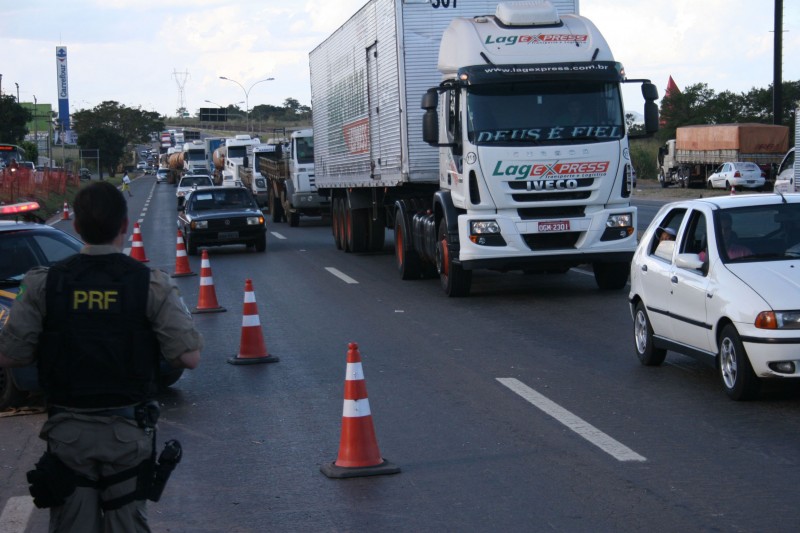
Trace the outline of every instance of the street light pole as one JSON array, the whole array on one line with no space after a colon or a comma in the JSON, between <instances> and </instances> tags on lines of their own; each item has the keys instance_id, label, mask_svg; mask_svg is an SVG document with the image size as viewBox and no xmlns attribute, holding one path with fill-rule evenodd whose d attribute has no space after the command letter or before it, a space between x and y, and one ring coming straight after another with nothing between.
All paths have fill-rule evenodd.
<instances>
[{"instance_id":1,"label":"street light pole","mask_svg":"<svg viewBox=\"0 0 800 533\"><path fill-rule=\"evenodd\" d=\"M17 96L16 102L18 103L20 102L19 95L19 85L16 81L15 83L16 88Z\"/></svg>"},{"instance_id":2,"label":"street light pole","mask_svg":"<svg viewBox=\"0 0 800 533\"><path fill-rule=\"evenodd\" d=\"M33 95L34 103L34 113L33 117L35 134L35 142L37 150L37 161L35 162L35 166L38 166L39 161L38 160L38 153L40 147L38 137L38 125L37 121L38 117L37 110L37 99L35 95Z\"/></svg>"},{"instance_id":3,"label":"street light pole","mask_svg":"<svg viewBox=\"0 0 800 533\"><path fill-rule=\"evenodd\" d=\"M272 81L275 79L271 77L264 79L260 80L252 84L249 89L245 89L243 85L237 81L220 75L219 79L230 81L238 85L243 91L245 95L247 126L247 130L249 134L251 129L250 127L249 104L249 94L253 87L258 84L267 81Z\"/></svg>"}]
</instances>

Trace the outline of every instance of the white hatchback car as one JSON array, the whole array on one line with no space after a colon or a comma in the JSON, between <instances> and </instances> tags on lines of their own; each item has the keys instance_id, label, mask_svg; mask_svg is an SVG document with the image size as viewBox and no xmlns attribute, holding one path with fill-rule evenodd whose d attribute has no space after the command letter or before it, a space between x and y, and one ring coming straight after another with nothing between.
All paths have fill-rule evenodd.
<instances>
[{"instance_id":1,"label":"white hatchback car","mask_svg":"<svg viewBox=\"0 0 800 533\"><path fill-rule=\"evenodd\" d=\"M765 177L763 172L757 164L752 162L726 162L718 168L714 173L709 176L707 184L709 188L721 188L730 190L733 187L753 189L760 189L764 187L765 181Z\"/></svg>"},{"instance_id":2,"label":"white hatchback car","mask_svg":"<svg viewBox=\"0 0 800 533\"><path fill-rule=\"evenodd\" d=\"M758 394L762 378L800 378L800 195L758 195L725 196L675 202L663 206L643 235L631 264L629 300L634 323L633 331L635 352L643 365L658 366L665 360L667 350L686 354L716 367L726 393L734 400L751 399Z\"/></svg>"}]
</instances>

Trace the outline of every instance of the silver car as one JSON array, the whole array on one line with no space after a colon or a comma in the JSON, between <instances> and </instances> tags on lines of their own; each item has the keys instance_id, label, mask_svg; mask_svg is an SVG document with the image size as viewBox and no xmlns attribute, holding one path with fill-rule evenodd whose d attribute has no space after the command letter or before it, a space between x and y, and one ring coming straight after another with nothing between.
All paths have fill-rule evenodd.
<instances>
[{"instance_id":1,"label":"silver car","mask_svg":"<svg viewBox=\"0 0 800 533\"><path fill-rule=\"evenodd\" d=\"M758 165L752 162L726 162L719 167L714 173L709 176L707 184L709 188L721 188L729 190L735 188L762 189L765 183L765 178L764 174Z\"/></svg>"}]
</instances>

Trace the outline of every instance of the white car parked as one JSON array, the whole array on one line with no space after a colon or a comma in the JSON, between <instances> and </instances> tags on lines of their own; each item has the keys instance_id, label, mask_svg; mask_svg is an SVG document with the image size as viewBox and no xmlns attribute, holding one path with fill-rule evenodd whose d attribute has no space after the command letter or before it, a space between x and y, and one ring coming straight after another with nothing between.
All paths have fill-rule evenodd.
<instances>
[{"instance_id":1,"label":"white car parked","mask_svg":"<svg viewBox=\"0 0 800 533\"><path fill-rule=\"evenodd\" d=\"M686 354L716 367L724 389L733 400L746 400L757 396L762 378L800 378L800 195L765 194L715 197L671 203L662 207L642 237L631 264L629 300L634 323L633 332L635 352L643 365L658 366L664 361L668 350ZM662 237L670 228L676 237Z\"/></svg>"},{"instance_id":2,"label":"white car parked","mask_svg":"<svg viewBox=\"0 0 800 533\"><path fill-rule=\"evenodd\" d=\"M765 181L765 177L763 172L757 164L752 162L726 162L717 169L714 173L709 176L707 184L709 188L721 188L730 190L733 187L753 189L760 189L764 187Z\"/></svg>"}]
</instances>

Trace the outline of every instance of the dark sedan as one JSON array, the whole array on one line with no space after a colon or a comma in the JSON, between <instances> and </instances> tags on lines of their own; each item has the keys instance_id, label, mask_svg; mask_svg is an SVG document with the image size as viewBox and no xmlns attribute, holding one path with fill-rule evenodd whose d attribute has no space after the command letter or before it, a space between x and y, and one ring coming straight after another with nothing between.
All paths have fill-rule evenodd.
<instances>
[{"instance_id":1,"label":"dark sedan","mask_svg":"<svg viewBox=\"0 0 800 533\"><path fill-rule=\"evenodd\" d=\"M244 244L249 247L253 247L259 252L266 251L266 232L265 219L250 191L242 187L201 187L190 191L186 196L184 205L179 207L178 226L183 232L188 255L196 255L199 246L215 246L235 244Z\"/></svg>"}]
</instances>

